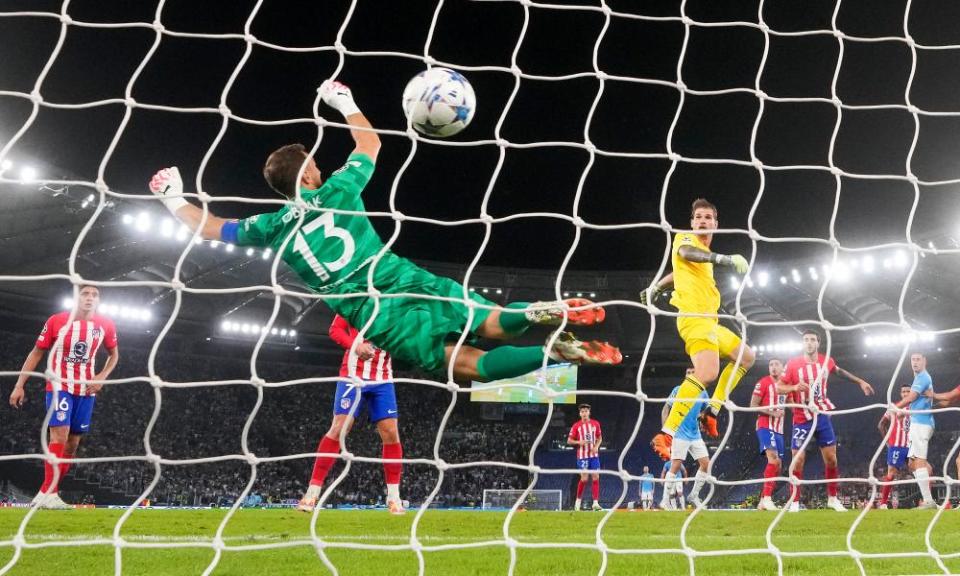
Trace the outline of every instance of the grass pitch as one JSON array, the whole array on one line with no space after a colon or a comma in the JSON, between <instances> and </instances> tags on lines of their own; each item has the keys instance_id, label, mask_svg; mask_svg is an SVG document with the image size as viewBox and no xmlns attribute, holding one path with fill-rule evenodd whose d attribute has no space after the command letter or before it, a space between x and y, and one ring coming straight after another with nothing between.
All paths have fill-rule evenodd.
<instances>
[{"instance_id":1,"label":"grass pitch","mask_svg":"<svg viewBox=\"0 0 960 576\"><path fill-rule=\"evenodd\" d=\"M116 557L112 533L122 510L41 511L32 517L24 534L27 544L8 574L60 576L114 574ZM212 573L218 575L296 575L329 574L310 538L310 516L290 510L239 510L223 532L224 548ZM137 510L123 526L120 534L130 544L119 552L123 575L181 575L202 573L216 558L211 543L226 512L221 510ZM420 560L410 547L413 512L397 518L382 511L323 511L317 516L316 533L328 544L322 551L341 575L417 574ZM426 513L417 527L426 575L507 574L511 553L504 543L504 512L434 511ZM604 559L600 551L583 546L594 546L602 513L578 512L520 512L511 520L508 536L524 546L517 549L515 575L561 574L576 575L598 574ZM681 550L680 532L687 513L653 512L615 512L600 533L610 551L606 559L606 575L658 575L689 574L691 564ZM768 548L765 535L775 513L749 512L705 512L694 518L686 535L686 545L701 552ZM932 511L894 510L869 512L852 539L852 546L861 553L926 553L924 534L934 515ZM773 532L772 543L785 553L820 552L847 552L846 538L857 512L808 511L786 515ZM698 557L693 562L697 575L777 574L777 559L766 550L747 554ZM783 557L784 574L841 576L861 573L851 556ZM931 546L941 554L958 554L943 561L951 572L960 572L960 511L945 511L931 531ZM863 558L864 570L871 575L944 573L932 557ZM7 563L14 555L13 538L27 510L0 508L0 562ZM538 547L551 542L565 544L560 548ZM672 550L662 554L644 553L655 548Z\"/></svg>"}]
</instances>

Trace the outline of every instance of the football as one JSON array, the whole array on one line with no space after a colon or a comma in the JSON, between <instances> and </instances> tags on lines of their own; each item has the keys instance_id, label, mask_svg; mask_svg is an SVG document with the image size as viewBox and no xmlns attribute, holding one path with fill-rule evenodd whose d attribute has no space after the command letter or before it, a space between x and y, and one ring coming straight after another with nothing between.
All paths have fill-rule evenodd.
<instances>
[{"instance_id":1,"label":"football","mask_svg":"<svg viewBox=\"0 0 960 576\"><path fill-rule=\"evenodd\" d=\"M447 68L435 67L420 73L411 79L404 90L402 103L404 112L414 129L425 135L435 137L448 137L460 132L472 121L476 108L476 99L474 91L468 80L460 73Z\"/></svg>"}]
</instances>

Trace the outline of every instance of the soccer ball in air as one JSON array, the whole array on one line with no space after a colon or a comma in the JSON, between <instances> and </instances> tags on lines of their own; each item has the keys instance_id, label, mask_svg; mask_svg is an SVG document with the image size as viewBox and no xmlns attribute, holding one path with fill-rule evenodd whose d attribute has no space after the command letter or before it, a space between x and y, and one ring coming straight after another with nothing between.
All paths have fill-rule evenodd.
<instances>
[{"instance_id":1,"label":"soccer ball in air","mask_svg":"<svg viewBox=\"0 0 960 576\"><path fill-rule=\"evenodd\" d=\"M428 136L441 137L451 136L463 130L472 120L476 107L476 98L472 87L465 77L456 71L440 67L435 67L420 73L411 79L404 90L402 104L406 116L417 131Z\"/></svg>"}]
</instances>

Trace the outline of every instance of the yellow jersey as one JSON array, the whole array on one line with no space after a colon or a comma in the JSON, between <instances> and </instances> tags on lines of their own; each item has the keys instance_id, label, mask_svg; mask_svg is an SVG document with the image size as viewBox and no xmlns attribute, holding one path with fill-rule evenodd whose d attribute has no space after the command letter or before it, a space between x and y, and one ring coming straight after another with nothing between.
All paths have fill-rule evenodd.
<instances>
[{"instance_id":1,"label":"yellow jersey","mask_svg":"<svg viewBox=\"0 0 960 576\"><path fill-rule=\"evenodd\" d=\"M670 303L681 312L705 314L716 314L720 306L721 301L719 291L714 280L712 263L697 263L688 261L679 255L680 246L690 246L708 251L709 249L698 236L692 233L679 233L675 235L672 247L672 258L674 290Z\"/></svg>"}]
</instances>

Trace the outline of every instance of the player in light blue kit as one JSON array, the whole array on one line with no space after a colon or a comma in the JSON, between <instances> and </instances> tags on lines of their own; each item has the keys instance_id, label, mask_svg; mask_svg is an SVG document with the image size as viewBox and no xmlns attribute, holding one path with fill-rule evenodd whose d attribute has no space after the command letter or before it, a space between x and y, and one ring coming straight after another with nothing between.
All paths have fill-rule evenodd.
<instances>
[{"instance_id":1,"label":"player in light blue kit","mask_svg":"<svg viewBox=\"0 0 960 576\"><path fill-rule=\"evenodd\" d=\"M640 477L640 499L642 509L647 510L652 508L654 493L654 478L650 471L648 466L643 466L643 473Z\"/></svg>"},{"instance_id":2,"label":"player in light blue kit","mask_svg":"<svg viewBox=\"0 0 960 576\"><path fill-rule=\"evenodd\" d=\"M899 408L906 408L909 404L910 414L909 446L908 456L910 468L919 486L924 501L917 507L923 509L935 508L936 504L932 496L929 479L932 468L927 460L928 446L934 430L934 415L929 412L913 412L916 411L931 410L933 406L933 387L932 378L926 370L926 357L918 352L911 354L911 367L914 373L914 378L909 394L895 405Z\"/></svg>"},{"instance_id":3,"label":"player in light blue kit","mask_svg":"<svg viewBox=\"0 0 960 576\"><path fill-rule=\"evenodd\" d=\"M665 495L671 493L675 489L677 472L681 470L684 461L688 454L696 460L699 466L689 498L691 505L700 506L699 492L708 476L709 453L701 435L700 424L700 414L710 405L705 401L699 403L699 408L692 409L683 419L673 438L671 449L670 469L665 476ZM680 390L680 386L676 386L672 391L662 410L662 421L666 421L675 398ZM661 507L666 510L675 509L670 499L664 498L661 502ZM702 390L696 399L709 400L709 395Z\"/></svg>"}]
</instances>

